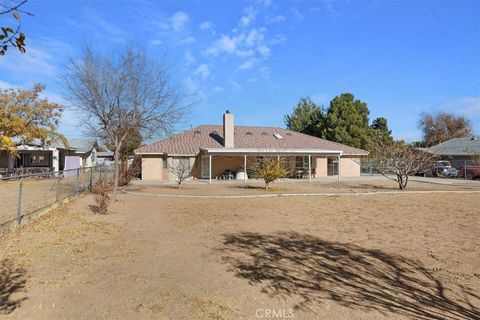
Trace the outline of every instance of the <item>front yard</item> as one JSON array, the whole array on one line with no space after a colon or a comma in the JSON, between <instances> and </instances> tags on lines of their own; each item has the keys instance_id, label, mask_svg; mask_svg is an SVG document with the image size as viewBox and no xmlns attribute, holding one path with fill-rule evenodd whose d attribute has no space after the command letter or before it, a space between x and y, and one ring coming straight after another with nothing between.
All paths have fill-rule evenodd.
<instances>
[{"instance_id":1,"label":"front yard","mask_svg":"<svg viewBox=\"0 0 480 320\"><path fill-rule=\"evenodd\" d=\"M25 226L18 232L0 240L1 281L0 286L0 314L7 319L255 319L275 314L296 319L347 319L420 318L470 319L480 317L480 227L479 194L394 194L251 198L182 198L160 197L149 194L178 192L170 187L134 187L131 191L139 194L122 194L108 216L94 216L89 212L92 196L81 198ZM211 194L267 194L253 187L242 188L226 184L207 186L189 186L177 194L201 194L210 188ZM359 180L318 190L345 193L380 190ZM412 189L462 189L458 187L418 185ZM278 184L287 191L315 188L311 185L297 187Z\"/></svg>"}]
</instances>

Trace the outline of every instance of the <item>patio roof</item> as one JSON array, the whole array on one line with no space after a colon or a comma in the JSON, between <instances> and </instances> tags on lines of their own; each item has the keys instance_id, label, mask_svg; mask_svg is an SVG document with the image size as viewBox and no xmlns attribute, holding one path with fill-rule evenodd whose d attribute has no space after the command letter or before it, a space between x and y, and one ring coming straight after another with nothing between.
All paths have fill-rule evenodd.
<instances>
[{"instance_id":1,"label":"patio roof","mask_svg":"<svg viewBox=\"0 0 480 320\"><path fill-rule=\"evenodd\" d=\"M232 155L294 155L314 155L335 156L340 156L344 153L340 150L311 149L302 149L280 148L201 148L201 153L207 155L221 155L225 154Z\"/></svg>"}]
</instances>

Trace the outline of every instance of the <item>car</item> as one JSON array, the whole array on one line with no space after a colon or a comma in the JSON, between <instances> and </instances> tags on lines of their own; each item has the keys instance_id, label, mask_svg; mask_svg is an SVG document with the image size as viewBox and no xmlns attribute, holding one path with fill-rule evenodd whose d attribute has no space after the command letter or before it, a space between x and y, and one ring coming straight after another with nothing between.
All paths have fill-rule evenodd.
<instances>
[{"instance_id":1,"label":"car","mask_svg":"<svg viewBox=\"0 0 480 320\"><path fill-rule=\"evenodd\" d=\"M465 166L467 167L463 167L459 168L458 173L458 175L459 177L473 180L480 180L480 166Z\"/></svg>"},{"instance_id":2,"label":"car","mask_svg":"<svg viewBox=\"0 0 480 320\"><path fill-rule=\"evenodd\" d=\"M457 177L458 175L458 171L456 168L452 167L450 162L445 160L441 160L437 161L433 161L429 167L433 169L429 169L425 171L420 171L415 174L415 175L419 176L430 177Z\"/></svg>"}]
</instances>

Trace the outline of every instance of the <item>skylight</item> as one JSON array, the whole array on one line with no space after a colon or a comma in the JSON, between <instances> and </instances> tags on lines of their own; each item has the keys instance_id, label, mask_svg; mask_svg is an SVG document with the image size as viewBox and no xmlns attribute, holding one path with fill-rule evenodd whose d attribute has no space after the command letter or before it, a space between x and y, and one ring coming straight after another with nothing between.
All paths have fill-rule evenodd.
<instances>
[{"instance_id":1,"label":"skylight","mask_svg":"<svg viewBox=\"0 0 480 320\"><path fill-rule=\"evenodd\" d=\"M274 136L278 139L283 139L283 135L282 137L279 133L275 133Z\"/></svg>"}]
</instances>

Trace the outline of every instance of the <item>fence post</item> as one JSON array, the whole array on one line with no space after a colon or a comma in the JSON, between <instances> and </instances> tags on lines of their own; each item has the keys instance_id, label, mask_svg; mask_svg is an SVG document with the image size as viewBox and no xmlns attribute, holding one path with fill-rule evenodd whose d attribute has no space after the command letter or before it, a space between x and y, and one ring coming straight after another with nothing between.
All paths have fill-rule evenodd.
<instances>
[{"instance_id":1,"label":"fence post","mask_svg":"<svg viewBox=\"0 0 480 320\"><path fill-rule=\"evenodd\" d=\"M77 180L77 186L76 190L77 196L80 192L80 168L77 168L77 177L76 182Z\"/></svg>"},{"instance_id":2,"label":"fence post","mask_svg":"<svg viewBox=\"0 0 480 320\"><path fill-rule=\"evenodd\" d=\"M93 168L95 167L90 167L90 179L89 190L91 191L93 187Z\"/></svg>"},{"instance_id":3,"label":"fence post","mask_svg":"<svg viewBox=\"0 0 480 320\"><path fill-rule=\"evenodd\" d=\"M17 207L17 211L16 215L17 221L17 225L20 225L21 217L22 202L23 190L23 176L21 176L19 186L18 200Z\"/></svg>"},{"instance_id":4,"label":"fence post","mask_svg":"<svg viewBox=\"0 0 480 320\"><path fill-rule=\"evenodd\" d=\"M56 195L56 201L57 203L60 199L60 183L61 179L60 181L61 174L59 172L57 175Z\"/></svg>"},{"instance_id":5,"label":"fence post","mask_svg":"<svg viewBox=\"0 0 480 320\"><path fill-rule=\"evenodd\" d=\"M99 177L99 181L103 180L102 179L102 176L103 166L100 166Z\"/></svg>"}]
</instances>

